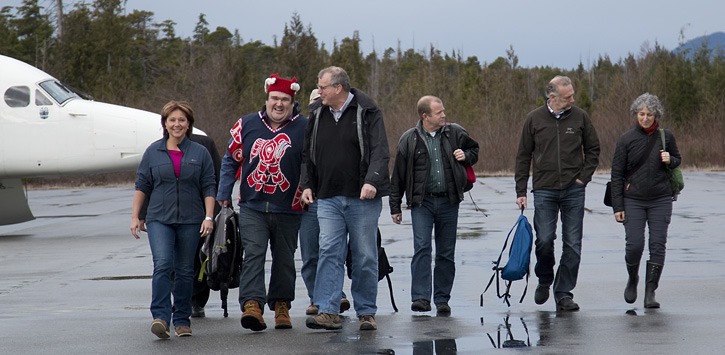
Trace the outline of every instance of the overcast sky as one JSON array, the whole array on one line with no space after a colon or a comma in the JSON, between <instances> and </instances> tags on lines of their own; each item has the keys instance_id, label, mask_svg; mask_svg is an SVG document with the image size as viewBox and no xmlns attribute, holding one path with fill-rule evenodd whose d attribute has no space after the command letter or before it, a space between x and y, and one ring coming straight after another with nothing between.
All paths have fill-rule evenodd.
<instances>
[{"instance_id":1,"label":"overcast sky","mask_svg":"<svg viewBox=\"0 0 725 355\"><path fill-rule=\"evenodd\" d=\"M575 68L581 61L587 68L601 55L608 55L615 62L631 53L637 55L644 44L654 48L655 42L668 49L677 48L682 30L686 40L725 30L725 0L607 0L603 1L575 0L550 1L530 0L438 0L297 1L287 0L205 0L201 1L179 0L126 0L126 7L129 12L135 9L153 12L156 23L169 19L176 22L177 35L183 38L191 37L200 13L205 13L211 32L221 25L233 32L237 28L245 43L255 39L272 46L274 36L282 37L284 27L296 11L306 27L310 25L315 36L330 49L334 40L352 36L354 31L359 31L362 51L366 54L374 49L380 53L390 47L413 48L426 53L431 44L445 53L460 50L463 57L476 56L481 63L490 63L500 56L505 57L507 49L512 45L521 65L527 67L548 65L563 68ZM67 13L77 0L64 0ZM21 0L4 0L15 6ZM56 0L41 0L41 4L52 3Z\"/></svg>"}]
</instances>

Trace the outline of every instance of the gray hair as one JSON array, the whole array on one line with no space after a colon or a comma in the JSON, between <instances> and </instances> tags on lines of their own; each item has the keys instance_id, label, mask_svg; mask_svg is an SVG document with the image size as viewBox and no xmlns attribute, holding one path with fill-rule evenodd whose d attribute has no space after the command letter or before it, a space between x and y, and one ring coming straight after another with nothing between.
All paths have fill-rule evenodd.
<instances>
[{"instance_id":1,"label":"gray hair","mask_svg":"<svg viewBox=\"0 0 725 355\"><path fill-rule=\"evenodd\" d=\"M331 85L341 85L345 92L350 92L351 87L350 83L350 79L348 75L344 69L340 67L335 66L331 66L321 70L318 75L318 79L322 78L323 75L329 73L331 76Z\"/></svg>"},{"instance_id":2,"label":"gray hair","mask_svg":"<svg viewBox=\"0 0 725 355\"><path fill-rule=\"evenodd\" d=\"M555 97L559 95L559 88L572 85L572 82L570 78L566 76L557 75L548 83L545 89L545 96L548 98L552 93Z\"/></svg>"},{"instance_id":3,"label":"gray hair","mask_svg":"<svg viewBox=\"0 0 725 355\"><path fill-rule=\"evenodd\" d=\"M644 93L635 99L630 108L630 113L636 118L637 113L644 108L646 108L653 113L656 119L658 119L662 117L664 113L664 109L658 97L649 93Z\"/></svg>"}]
</instances>

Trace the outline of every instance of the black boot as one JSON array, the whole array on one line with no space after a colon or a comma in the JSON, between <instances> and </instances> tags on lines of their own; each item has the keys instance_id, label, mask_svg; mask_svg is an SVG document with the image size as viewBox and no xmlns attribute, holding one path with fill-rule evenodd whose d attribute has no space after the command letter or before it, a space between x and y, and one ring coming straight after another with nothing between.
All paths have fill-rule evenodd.
<instances>
[{"instance_id":1,"label":"black boot","mask_svg":"<svg viewBox=\"0 0 725 355\"><path fill-rule=\"evenodd\" d=\"M644 308L659 308L660 304L655 300L655 291L658 287L658 285L662 271L663 265L657 264L647 260L646 277L646 284L644 304Z\"/></svg>"},{"instance_id":2,"label":"black boot","mask_svg":"<svg viewBox=\"0 0 725 355\"><path fill-rule=\"evenodd\" d=\"M639 278L638 274L639 270L639 263L635 264L628 264L626 265L629 277L626 287L624 291L624 298L626 302L631 304L635 302L637 297L637 287Z\"/></svg>"}]
</instances>

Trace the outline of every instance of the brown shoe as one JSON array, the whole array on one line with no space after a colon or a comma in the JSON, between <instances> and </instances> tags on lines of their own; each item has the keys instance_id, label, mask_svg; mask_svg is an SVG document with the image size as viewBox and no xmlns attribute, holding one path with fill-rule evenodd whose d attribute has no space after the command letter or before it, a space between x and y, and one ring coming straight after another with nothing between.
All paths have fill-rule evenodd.
<instances>
[{"instance_id":1,"label":"brown shoe","mask_svg":"<svg viewBox=\"0 0 725 355\"><path fill-rule=\"evenodd\" d=\"M262 310L258 302L254 300L249 300L245 302L243 307L244 309L241 320L241 324L243 328L252 330L253 331L261 331L266 329L266 325L262 316Z\"/></svg>"},{"instance_id":2,"label":"brown shoe","mask_svg":"<svg viewBox=\"0 0 725 355\"><path fill-rule=\"evenodd\" d=\"M159 319L154 319L151 326L151 332L159 338L164 339L168 339L170 336L169 328L166 321Z\"/></svg>"},{"instance_id":3,"label":"brown shoe","mask_svg":"<svg viewBox=\"0 0 725 355\"><path fill-rule=\"evenodd\" d=\"M317 315L309 317L306 321L306 325L308 328L315 329L338 330L342 328L342 323L339 315L337 314L321 313Z\"/></svg>"},{"instance_id":4,"label":"brown shoe","mask_svg":"<svg viewBox=\"0 0 725 355\"><path fill-rule=\"evenodd\" d=\"M360 325L360 330L377 330L377 326L376 321L373 315L364 315L359 317Z\"/></svg>"},{"instance_id":5,"label":"brown shoe","mask_svg":"<svg viewBox=\"0 0 725 355\"><path fill-rule=\"evenodd\" d=\"M346 298L342 298L340 304L340 313L344 313L345 311L349 310L351 305L350 304L349 300Z\"/></svg>"},{"instance_id":6,"label":"brown shoe","mask_svg":"<svg viewBox=\"0 0 725 355\"><path fill-rule=\"evenodd\" d=\"M178 326L176 327L175 328L175 335L178 337L185 337L192 336L192 331L190 327L188 326Z\"/></svg>"},{"instance_id":7,"label":"brown shoe","mask_svg":"<svg viewBox=\"0 0 725 355\"><path fill-rule=\"evenodd\" d=\"M283 301L276 301L275 304L275 329L291 329L292 327L291 321L288 309L287 303Z\"/></svg>"},{"instance_id":8,"label":"brown shoe","mask_svg":"<svg viewBox=\"0 0 725 355\"><path fill-rule=\"evenodd\" d=\"M311 304L307 307L306 312L306 314L309 315L317 315L319 312L319 308L317 305Z\"/></svg>"}]
</instances>

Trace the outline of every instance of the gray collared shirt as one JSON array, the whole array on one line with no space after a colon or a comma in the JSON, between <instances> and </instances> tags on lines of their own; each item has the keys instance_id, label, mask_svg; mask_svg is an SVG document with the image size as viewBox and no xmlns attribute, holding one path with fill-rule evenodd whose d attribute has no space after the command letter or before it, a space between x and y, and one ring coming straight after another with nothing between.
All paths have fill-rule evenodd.
<instances>
[{"instance_id":1,"label":"gray collared shirt","mask_svg":"<svg viewBox=\"0 0 725 355\"><path fill-rule=\"evenodd\" d=\"M336 122L338 122L346 108L348 107L354 96L350 91L346 100L340 109L341 110L334 110L334 108L330 106L329 108L331 113L332 113L334 118Z\"/></svg>"}]
</instances>

